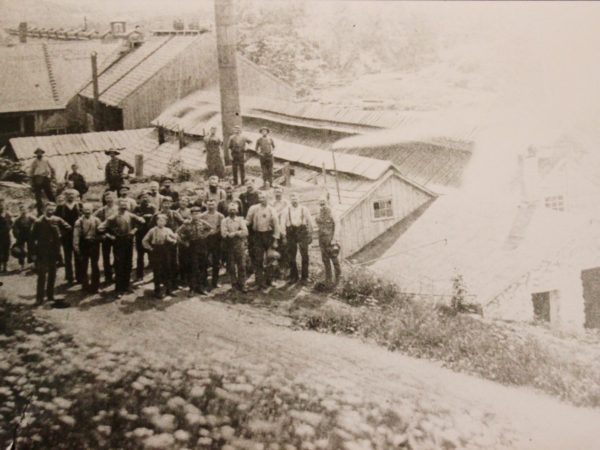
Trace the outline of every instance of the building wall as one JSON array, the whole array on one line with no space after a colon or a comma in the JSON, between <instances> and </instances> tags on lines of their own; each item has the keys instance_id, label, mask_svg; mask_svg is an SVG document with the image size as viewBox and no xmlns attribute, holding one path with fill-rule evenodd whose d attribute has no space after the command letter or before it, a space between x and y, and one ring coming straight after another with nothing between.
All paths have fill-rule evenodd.
<instances>
[{"instance_id":1,"label":"building wall","mask_svg":"<svg viewBox=\"0 0 600 450\"><path fill-rule=\"evenodd\" d=\"M340 237L343 243L342 250L345 257L352 255L426 202L432 199L430 195L404 181L396 176L392 175L383 182L364 200L341 219L341 230ZM373 219L373 202L377 200L391 198L393 206L393 217L382 219Z\"/></svg>"},{"instance_id":2,"label":"building wall","mask_svg":"<svg viewBox=\"0 0 600 450\"><path fill-rule=\"evenodd\" d=\"M207 52L211 51L205 40L201 39L195 41L183 52L159 71L149 80L123 101L122 105L123 115L123 129L143 128L149 126L152 120L160 115L160 113L177 101L194 91L208 87L212 82L213 74L217 72L214 67L204 64Z\"/></svg>"}]
</instances>

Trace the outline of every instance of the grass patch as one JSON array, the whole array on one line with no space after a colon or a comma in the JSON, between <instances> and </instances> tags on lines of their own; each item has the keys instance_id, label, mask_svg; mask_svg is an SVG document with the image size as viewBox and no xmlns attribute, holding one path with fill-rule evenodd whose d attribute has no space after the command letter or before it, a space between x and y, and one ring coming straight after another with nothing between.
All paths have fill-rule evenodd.
<instances>
[{"instance_id":1,"label":"grass patch","mask_svg":"<svg viewBox=\"0 0 600 450\"><path fill-rule=\"evenodd\" d=\"M303 327L319 331L353 335L374 341L392 351L399 351L410 356L439 361L445 366L454 370L478 375L503 384L534 387L577 405L599 407L600 403L600 361L591 357L585 358L565 346L557 345L556 338L548 339L517 329L472 315L458 314L454 308L446 306L436 306L432 303L414 300L400 292L398 287L380 279L369 271L362 269L355 269L348 273L336 292L337 298L351 307L329 302L319 309L302 311L296 320Z\"/></svg>"}]
</instances>

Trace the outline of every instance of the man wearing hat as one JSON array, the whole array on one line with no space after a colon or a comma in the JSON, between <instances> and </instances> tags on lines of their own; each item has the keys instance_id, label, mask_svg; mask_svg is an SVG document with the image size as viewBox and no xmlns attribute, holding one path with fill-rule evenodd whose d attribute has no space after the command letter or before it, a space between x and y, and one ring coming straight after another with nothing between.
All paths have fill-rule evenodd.
<instances>
[{"instance_id":1,"label":"man wearing hat","mask_svg":"<svg viewBox=\"0 0 600 450\"><path fill-rule=\"evenodd\" d=\"M44 214L37 219L32 226L30 237L30 241L29 248L34 261L37 274L37 282L36 305L42 304L45 298L49 301L54 301L54 289L56 274L57 262L60 254L61 242L61 230L69 230L70 226L65 221L54 215L56 208L54 203L50 202L45 205Z\"/></svg>"},{"instance_id":2,"label":"man wearing hat","mask_svg":"<svg viewBox=\"0 0 600 450\"><path fill-rule=\"evenodd\" d=\"M139 202L138 206L133 211L137 216L141 217L145 220L145 224L138 226L135 237L135 245L137 257L136 272L136 279L140 280L144 278L145 255L147 252L143 245L143 240L146 234L151 229L151 222L153 217L157 211L154 206L150 203L148 191L143 191L138 198Z\"/></svg>"},{"instance_id":3,"label":"man wearing hat","mask_svg":"<svg viewBox=\"0 0 600 450\"><path fill-rule=\"evenodd\" d=\"M211 127L209 135L204 137L207 155L206 158L207 172L209 176L215 175L220 178L224 178L224 167L221 155L222 142L216 134L216 127Z\"/></svg>"},{"instance_id":4,"label":"man wearing hat","mask_svg":"<svg viewBox=\"0 0 600 450\"><path fill-rule=\"evenodd\" d=\"M118 192L124 182L124 170L127 169L129 174L133 174L135 170L133 166L125 161L116 157L121 153L115 149L111 149L104 152L111 158L105 167L105 180L108 186L109 190Z\"/></svg>"},{"instance_id":5,"label":"man wearing hat","mask_svg":"<svg viewBox=\"0 0 600 450\"><path fill-rule=\"evenodd\" d=\"M212 230L211 225L201 218L202 208L198 206L191 207L192 220L183 224L177 231L181 244L189 248L190 261L191 269L190 294L196 293L204 295L207 278L207 251L206 238Z\"/></svg>"},{"instance_id":6,"label":"man wearing hat","mask_svg":"<svg viewBox=\"0 0 600 450\"><path fill-rule=\"evenodd\" d=\"M135 199L131 197L130 196L130 187L126 185L124 185L119 189L118 196L118 200L122 199L126 200L128 207L129 212L133 212L136 207L137 207L137 203Z\"/></svg>"},{"instance_id":7,"label":"man wearing hat","mask_svg":"<svg viewBox=\"0 0 600 450\"><path fill-rule=\"evenodd\" d=\"M248 235L248 231L245 219L239 215L238 204L233 202L228 205L228 215L221 222L221 233L224 244L224 249L227 255L227 270L231 281L232 287L242 292L246 292L245 284L246 280L245 253L245 242Z\"/></svg>"},{"instance_id":8,"label":"man wearing hat","mask_svg":"<svg viewBox=\"0 0 600 450\"><path fill-rule=\"evenodd\" d=\"M241 134L241 126L234 126L234 134L229 139L229 143L228 147L231 153L232 169L235 186L238 184L238 174L239 176L240 184L245 184L245 157L246 145L251 143L252 141Z\"/></svg>"},{"instance_id":9,"label":"man wearing hat","mask_svg":"<svg viewBox=\"0 0 600 450\"><path fill-rule=\"evenodd\" d=\"M106 283L109 284L113 282L113 273L114 265L111 261L111 252L114 259L114 243L112 239L104 238L101 244L102 260L103 264L104 278ZM97 217L103 222L109 218L116 215L118 212L117 199L115 193L111 191L106 191L103 196L104 206L97 210L94 214Z\"/></svg>"},{"instance_id":10,"label":"man wearing hat","mask_svg":"<svg viewBox=\"0 0 600 450\"><path fill-rule=\"evenodd\" d=\"M326 283L328 287L339 283L341 274L341 270L338 257L339 253L339 244L337 244L337 237L339 233L339 229L326 197L319 200L320 211L315 221L318 227L318 239L322 260L325 270ZM332 281L332 265L335 273L335 282Z\"/></svg>"},{"instance_id":11,"label":"man wearing hat","mask_svg":"<svg viewBox=\"0 0 600 450\"><path fill-rule=\"evenodd\" d=\"M273 139L269 136L270 132L269 128L265 127L260 128L261 137L256 142L255 152L259 155L261 165L263 181L266 187L267 182L272 186L273 180L273 153L275 146Z\"/></svg>"},{"instance_id":12,"label":"man wearing hat","mask_svg":"<svg viewBox=\"0 0 600 450\"><path fill-rule=\"evenodd\" d=\"M57 206L55 214L66 222L71 227L62 234L62 244L64 257L65 273L66 280L69 285L73 285L75 280L79 283L82 283L81 268L78 255L74 255L73 238L73 229L77 221L81 215L81 205L77 200L79 193L74 189L66 189L63 194L65 198L65 203Z\"/></svg>"},{"instance_id":13,"label":"man wearing hat","mask_svg":"<svg viewBox=\"0 0 600 450\"><path fill-rule=\"evenodd\" d=\"M163 187L159 191L160 195L164 197L170 197L172 200L172 208L177 209L179 205L179 193L172 189L172 185L173 179L170 177L165 177L163 180Z\"/></svg>"},{"instance_id":14,"label":"man wearing hat","mask_svg":"<svg viewBox=\"0 0 600 450\"><path fill-rule=\"evenodd\" d=\"M35 196L38 213L41 215L43 211L42 192L46 195L48 201L53 202L55 201L55 196L52 187L51 181L55 178L55 171L52 165L47 160L43 158L45 151L38 147L34 152L36 157L31 164L29 175L31 180L33 192Z\"/></svg>"}]
</instances>

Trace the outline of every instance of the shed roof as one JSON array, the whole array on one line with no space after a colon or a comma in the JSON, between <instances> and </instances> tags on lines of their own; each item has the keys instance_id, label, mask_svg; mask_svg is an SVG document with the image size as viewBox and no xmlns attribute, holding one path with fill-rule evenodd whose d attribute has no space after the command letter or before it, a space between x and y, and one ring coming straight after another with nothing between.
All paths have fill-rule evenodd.
<instances>
[{"instance_id":1,"label":"shed roof","mask_svg":"<svg viewBox=\"0 0 600 450\"><path fill-rule=\"evenodd\" d=\"M64 109L68 101L77 93L77 89L87 80L91 71L90 53L96 51L101 62L114 53L119 44L109 44L96 41L84 42L27 43L11 47L0 47L0 64L2 68L0 72L0 112L14 112Z\"/></svg>"},{"instance_id":2,"label":"shed roof","mask_svg":"<svg viewBox=\"0 0 600 450\"><path fill-rule=\"evenodd\" d=\"M59 176L67 172L73 163L78 163L81 172L89 182L103 181L104 177L104 167L109 158L104 152L109 149L121 149L121 158L133 164L136 155L140 154L144 155L144 176L162 175L167 173L169 164L176 159L180 159L185 167L195 169L203 168L202 143L191 144L180 150L177 143L165 143L159 146L155 130L151 128L76 134L14 138L9 141L17 158L28 166L34 158L34 150L39 147L43 148L49 161L53 164Z\"/></svg>"},{"instance_id":3,"label":"shed roof","mask_svg":"<svg viewBox=\"0 0 600 450\"><path fill-rule=\"evenodd\" d=\"M141 46L119 58L100 66L98 83L99 85L100 101L108 105L117 106L146 82L161 69L166 66L182 52L195 42L201 42L206 46L214 44L207 33L199 35L189 36L180 35L158 36L150 36ZM93 88L90 79L80 93L84 97L93 98Z\"/></svg>"}]
</instances>

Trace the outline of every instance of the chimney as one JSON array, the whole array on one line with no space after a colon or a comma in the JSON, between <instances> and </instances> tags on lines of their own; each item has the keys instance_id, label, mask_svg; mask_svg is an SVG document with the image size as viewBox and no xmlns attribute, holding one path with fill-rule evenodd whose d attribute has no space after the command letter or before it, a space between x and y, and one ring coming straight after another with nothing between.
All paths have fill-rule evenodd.
<instances>
[{"instance_id":1,"label":"chimney","mask_svg":"<svg viewBox=\"0 0 600 450\"><path fill-rule=\"evenodd\" d=\"M242 125L237 68L237 57L236 44L237 44L234 0L215 0L216 35L219 71L219 81L224 147L225 164L230 164L230 156L228 150L228 141L233 132L234 127Z\"/></svg>"},{"instance_id":2,"label":"chimney","mask_svg":"<svg viewBox=\"0 0 600 450\"><path fill-rule=\"evenodd\" d=\"M115 37L120 37L125 35L126 33L126 22L122 20L115 20L110 23L111 28L111 32L114 38Z\"/></svg>"},{"instance_id":3,"label":"chimney","mask_svg":"<svg viewBox=\"0 0 600 450\"><path fill-rule=\"evenodd\" d=\"M27 22L20 22L19 25L18 29L19 33L19 40L22 44L27 42L27 28L28 30Z\"/></svg>"},{"instance_id":4,"label":"chimney","mask_svg":"<svg viewBox=\"0 0 600 450\"><path fill-rule=\"evenodd\" d=\"M182 129L178 131L178 136L179 148L180 150L184 148L186 144L185 139L185 137L183 129Z\"/></svg>"},{"instance_id":5,"label":"chimney","mask_svg":"<svg viewBox=\"0 0 600 450\"><path fill-rule=\"evenodd\" d=\"M92 73L93 95L93 121L94 119L93 127L94 131L100 131L101 126L99 118L99 91L98 78L97 57L97 53L92 51L91 57Z\"/></svg>"},{"instance_id":6,"label":"chimney","mask_svg":"<svg viewBox=\"0 0 600 450\"><path fill-rule=\"evenodd\" d=\"M539 200L540 192L539 158L536 150L532 145L527 149L527 154L521 158L521 184L524 202L531 204L535 203Z\"/></svg>"},{"instance_id":7,"label":"chimney","mask_svg":"<svg viewBox=\"0 0 600 450\"><path fill-rule=\"evenodd\" d=\"M85 15L84 18L83 31L87 31L88 29L87 21L87 17Z\"/></svg>"},{"instance_id":8,"label":"chimney","mask_svg":"<svg viewBox=\"0 0 600 450\"><path fill-rule=\"evenodd\" d=\"M183 20L179 19L177 19L173 21L173 29L177 31L181 31L185 28Z\"/></svg>"}]
</instances>

